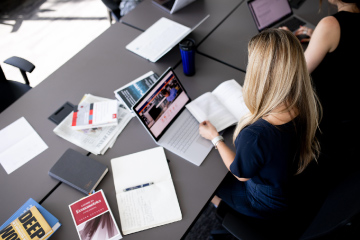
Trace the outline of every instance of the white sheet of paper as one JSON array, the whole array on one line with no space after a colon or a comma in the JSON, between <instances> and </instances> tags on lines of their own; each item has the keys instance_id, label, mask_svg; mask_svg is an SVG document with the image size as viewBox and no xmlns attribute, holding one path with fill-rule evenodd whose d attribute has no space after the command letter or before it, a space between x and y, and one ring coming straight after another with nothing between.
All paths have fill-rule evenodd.
<instances>
[{"instance_id":1,"label":"white sheet of paper","mask_svg":"<svg viewBox=\"0 0 360 240\"><path fill-rule=\"evenodd\" d=\"M48 148L46 144L28 122L24 117L20 118L0 131L0 162L8 174L12 173L14 171L35 157Z\"/></svg>"}]
</instances>

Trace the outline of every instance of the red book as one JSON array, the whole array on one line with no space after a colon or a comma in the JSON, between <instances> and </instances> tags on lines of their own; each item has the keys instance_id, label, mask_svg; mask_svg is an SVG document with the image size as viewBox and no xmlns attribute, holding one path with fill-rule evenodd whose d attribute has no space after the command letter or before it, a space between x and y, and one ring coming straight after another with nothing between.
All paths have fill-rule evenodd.
<instances>
[{"instance_id":1,"label":"red book","mask_svg":"<svg viewBox=\"0 0 360 240\"><path fill-rule=\"evenodd\" d=\"M75 225L76 229L81 240L110 240L121 239L122 237L106 199L104 194L102 190L98 191L69 205L70 211L72 215Z\"/></svg>"}]
</instances>

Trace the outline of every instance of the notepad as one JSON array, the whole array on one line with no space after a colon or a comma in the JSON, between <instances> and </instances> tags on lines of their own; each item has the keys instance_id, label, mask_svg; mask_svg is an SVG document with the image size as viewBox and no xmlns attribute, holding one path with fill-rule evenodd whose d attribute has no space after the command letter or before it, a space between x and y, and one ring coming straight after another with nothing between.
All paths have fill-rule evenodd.
<instances>
[{"instance_id":1,"label":"notepad","mask_svg":"<svg viewBox=\"0 0 360 240\"><path fill-rule=\"evenodd\" d=\"M186 26L171 20L163 17L161 18L126 46L126 50L127 49L152 62L156 62L158 60L169 51L184 38L191 32L196 28L210 16L208 15L197 24L192 29Z\"/></svg>"},{"instance_id":2,"label":"notepad","mask_svg":"<svg viewBox=\"0 0 360 240\"><path fill-rule=\"evenodd\" d=\"M162 147L155 148L132 154L110 160L113 172L115 189L121 224L122 231L124 235L129 234L170 223L181 220L182 216L164 150ZM143 185L150 183L152 183L143 187L135 187ZM128 191L129 187L134 189Z\"/></svg>"}]
</instances>

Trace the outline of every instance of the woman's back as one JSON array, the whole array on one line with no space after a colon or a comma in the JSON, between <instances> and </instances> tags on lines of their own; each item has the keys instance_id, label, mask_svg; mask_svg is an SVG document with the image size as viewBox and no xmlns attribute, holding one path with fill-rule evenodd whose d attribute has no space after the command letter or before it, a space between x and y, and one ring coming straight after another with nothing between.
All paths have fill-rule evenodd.
<instances>
[{"instance_id":1,"label":"woman's back","mask_svg":"<svg viewBox=\"0 0 360 240\"><path fill-rule=\"evenodd\" d=\"M335 14L334 16L339 22L341 31L340 40L336 49L332 52L328 53L320 64L311 74L318 96L323 107L323 120L321 124L321 127L324 131L332 125L344 121L348 121L355 118L356 112L355 108L358 101L358 89L355 87L359 78L358 69L360 65L359 56L360 58L360 50L359 46L360 32L358 29L360 26L360 13L354 13L342 11Z\"/></svg>"},{"instance_id":2,"label":"woman's back","mask_svg":"<svg viewBox=\"0 0 360 240\"><path fill-rule=\"evenodd\" d=\"M357 151L357 138L360 133L354 118L358 115L358 90L357 86L359 81L360 51L359 45L360 33L358 29L360 25L360 13L353 13L344 11L340 11L334 15L340 26L340 38L338 46L333 52L327 53L324 59L315 70L311 74L315 88L323 108L323 117L320 126L321 133L319 137L321 144L321 155L319 161L319 165L328 184L328 186L349 174L360 167L359 161L355 160Z\"/></svg>"}]
</instances>

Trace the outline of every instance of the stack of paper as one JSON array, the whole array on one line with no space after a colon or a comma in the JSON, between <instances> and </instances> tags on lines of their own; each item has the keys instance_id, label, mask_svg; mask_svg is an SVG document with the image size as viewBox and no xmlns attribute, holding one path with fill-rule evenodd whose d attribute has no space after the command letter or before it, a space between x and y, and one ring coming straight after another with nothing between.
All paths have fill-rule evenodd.
<instances>
[{"instance_id":1,"label":"stack of paper","mask_svg":"<svg viewBox=\"0 0 360 240\"><path fill-rule=\"evenodd\" d=\"M72 118L72 113L67 116L53 131L59 136L80 147L96 155L100 154L104 154L107 150L113 146L117 138L128 123L132 117L131 113L121 104L119 104L118 113L118 124L115 126L97 128L80 130L73 130L71 126ZM86 94L80 103L88 103L105 101L110 99L94 96L90 94Z\"/></svg>"}]
</instances>

